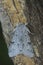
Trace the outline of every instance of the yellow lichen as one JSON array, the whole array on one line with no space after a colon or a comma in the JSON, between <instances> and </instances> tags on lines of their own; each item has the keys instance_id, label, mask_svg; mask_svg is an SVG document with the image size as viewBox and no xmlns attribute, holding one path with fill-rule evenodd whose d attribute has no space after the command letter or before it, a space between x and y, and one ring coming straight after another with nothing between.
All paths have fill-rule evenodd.
<instances>
[{"instance_id":1,"label":"yellow lichen","mask_svg":"<svg viewBox=\"0 0 43 65\"><path fill-rule=\"evenodd\" d=\"M26 24L27 23L27 19L24 13L22 5L19 1L20 0L14 0L15 4L15 6L13 5L13 1L11 0L4 0L4 8L7 12L11 20L12 25L13 23L14 28L17 24L22 23Z\"/></svg>"},{"instance_id":2,"label":"yellow lichen","mask_svg":"<svg viewBox=\"0 0 43 65\"><path fill-rule=\"evenodd\" d=\"M23 55L17 55L14 59L13 57L13 61L15 65L17 64L18 65L35 65L34 60L30 59L30 58Z\"/></svg>"}]
</instances>

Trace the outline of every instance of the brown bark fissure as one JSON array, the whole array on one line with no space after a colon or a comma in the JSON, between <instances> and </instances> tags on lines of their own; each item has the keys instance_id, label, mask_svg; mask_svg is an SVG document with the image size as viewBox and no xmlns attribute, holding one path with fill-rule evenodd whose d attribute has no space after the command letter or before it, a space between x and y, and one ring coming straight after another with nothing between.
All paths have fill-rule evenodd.
<instances>
[{"instance_id":1,"label":"brown bark fissure","mask_svg":"<svg viewBox=\"0 0 43 65\"><path fill-rule=\"evenodd\" d=\"M40 56L40 60L39 61L41 62L38 62L38 59L37 61L39 65L42 63L43 55L43 44L42 46L43 40L43 36L42 38L43 34L43 12L41 11L43 11L42 7L40 3L40 1L36 0L37 1L33 0L28 0L30 1L26 0L26 4L27 2L26 7L27 5L28 9L27 11L30 18L30 21L29 19L27 20L31 22L28 23L32 25L34 30L33 30L35 35L34 35L32 40L33 42L33 47L34 45L35 44L38 50ZM41 0L41 1L42 1L43 0ZM28 16L27 15L27 17L28 17ZM31 38L32 38L32 37L31 36ZM39 43L40 43L40 44L39 45ZM36 55L36 57L37 57L37 56Z\"/></svg>"}]
</instances>

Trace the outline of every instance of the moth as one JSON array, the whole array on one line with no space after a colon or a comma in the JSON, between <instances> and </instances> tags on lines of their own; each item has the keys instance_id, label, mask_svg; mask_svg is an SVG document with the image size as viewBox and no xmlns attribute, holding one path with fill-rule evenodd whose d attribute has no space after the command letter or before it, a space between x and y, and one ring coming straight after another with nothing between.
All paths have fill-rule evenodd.
<instances>
[{"instance_id":1,"label":"moth","mask_svg":"<svg viewBox=\"0 0 43 65\"><path fill-rule=\"evenodd\" d=\"M16 25L16 28L12 31L11 36L12 34L12 40L11 38L10 44L8 48L9 52L8 51L9 57L17 56L19 54L24 54L25 56L32 57L34 56L34 54L32 46L32 42L31 42L29 34L32 33L30 31L26 26L26 25L20 23L17 27Z\"/></svg>"},{"instance_id":2,"label":"moth","mask_svg":"<svg viewBox=\"0 0 43 65\"><path fill-rule=\"evenodd\" d=\"M27 26L26 26L27 24L26 24L27 23L27 20L25 16L23 9L24 10L24 7L23 8L24 4L22 5L23 2L22 2L22 0L20 0L21 1L21 4L20 3L18 0L14 0L15 4L17 1L18 5L22 5L22 8L21 8L21 6L20 6L20 9L18 7L16 3L16 11L13 9L14 8L13 5L11 5L12 7L9 9L9 6L8 9L7 9L7 7L4 9L2 5L0 9L0 20L2 25L3 33L4 34L4 37L7 45L7 48L8 48L8 54L11 59L14 58L13 61L15 62L16 61L15 56L16 56L20 54L20 55L25 55L23 56L24 59L24 56L26 56L26 57L34 57L34 52L33 51L32 43L29 35L31 33L30 30L27 28ZM10 6L10 3L8 2L5 3L8 4ZM11 2L11 0L6 0L6 1L10 1ZM22 56L20 56L20 58L22 59ZM5 9L7 9L7 13ZM23 0L24 2L26 2ZM16 11L18 11L17 13ZM12 23L14 24L12 25ZM22 9L20 10L20 9ZM14 10L12 11L12 10ZM9 14L9 13L11 13ZM18 21L20 21L18 22ZM19 59L19 57L18 58ZM8 9L9 9L9 10ZM15 59L15 60L14 59ZM23 60L22 60L23 61ZM24 61L25 61L25 60ZM19 62L20 62L20 61ZM30 62L30 61L29 61Z\"/></svg>"}]
</instances>

